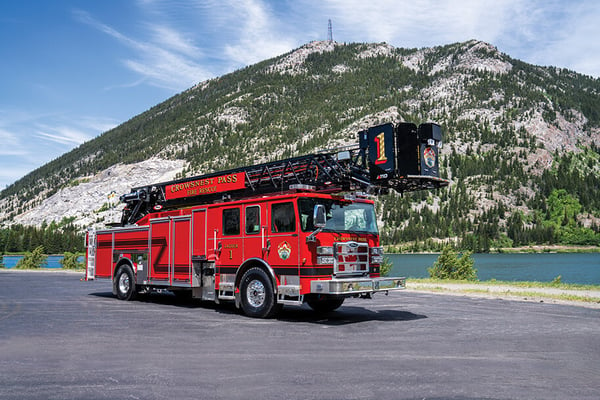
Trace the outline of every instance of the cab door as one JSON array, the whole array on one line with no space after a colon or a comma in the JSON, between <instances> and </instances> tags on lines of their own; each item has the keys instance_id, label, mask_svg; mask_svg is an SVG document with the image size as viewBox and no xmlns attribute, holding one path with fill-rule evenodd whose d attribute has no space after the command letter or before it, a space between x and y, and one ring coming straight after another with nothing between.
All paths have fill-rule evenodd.
<instances>
[{"instance_id":1,"label":"cab door","mask_svg":"<svg viewBox=\"0 0 600 400\"><path fill-rule=\"evenodd\" d=\"M244 241L243 248L243 257L244 261L253 258L265 259L267 255L266 249L267 237L267 208L265 203L259 204L244 205L243 219L244 223L243 230Z\"/></svg>"},{"instance_id":2,"label":"cab door","mask_svg":"<svg viewBox=\"0 0 600 400\"><path fill-rule=\"evenodd\" d=\"M296 207L293 200L286 201L274 202L269 204L269 217L268 237L266 245L268 249L268 262L274 270L277 275L289 275L298 276L299 272L299 245L298 222Z\"/></svg>"},{"instance_id":3,"label":"cab door","mask_svg":"<svg viewBox=\"0 0 600 400\"><path fill-rule=\"evenodd\" d=\"M230 207L223 207L221 215L221 233L217 243L217 251L219 254L219 258L222 273L235 273L238 267L241 265L243 257L243 245L241 227L241 205Z\"/></svg>"}]
</instances>

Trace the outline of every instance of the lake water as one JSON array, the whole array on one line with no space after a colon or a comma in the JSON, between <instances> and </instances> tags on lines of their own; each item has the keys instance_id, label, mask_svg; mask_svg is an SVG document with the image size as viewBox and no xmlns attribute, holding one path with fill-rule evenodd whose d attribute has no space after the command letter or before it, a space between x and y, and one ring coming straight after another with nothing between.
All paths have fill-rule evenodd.
<instances>
[{"instance_id":1,"label":"lake water","mask_svg":"<svg viewBox=\"0 0 600 400\"><path fill-rule=\"evenodd\" d=\"M2 262L5 268L14 268L17 264L23 257L23 255L3 255L2 258ZM47 264L44 268L62 268L60 262L64 257L61 255L49 255L47 258ZM84 257L79 257L78 261L83 261Z\"/></svg>"},{"instance_id":2,"label":"lake water","mask_svg":"<svg viewBox=\"0 0 600 400\"><path fill-rule=\"evenodd\" d=\"M486 280L493 279L507 281L529 281L550 282L560 275L562 283L591 284L600 284L600 253L567 253L563 254L544 253L540 254L474 254L475 266L479 280ZM434 254L390 254L386 255L393 264L390 276L402 276L416 278L429 278L427 268L431 267L440 255Z\"/></svg>"}]
</instances>

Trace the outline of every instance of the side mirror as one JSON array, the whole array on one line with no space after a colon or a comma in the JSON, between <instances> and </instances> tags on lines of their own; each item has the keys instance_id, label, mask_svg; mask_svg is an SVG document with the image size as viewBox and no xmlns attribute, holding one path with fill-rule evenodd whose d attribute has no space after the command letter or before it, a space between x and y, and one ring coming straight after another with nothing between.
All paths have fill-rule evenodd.
<instances>
[{"instance_id":1,"label":"side mirror","mask_svg":"<svg viewBox=\"0 0 600 400\"><path fill-rule=\"evenodd\" d=\"M309 235L306 239L306 243L316 242L316 235L321 232L321 230L325 227L326 223L326 211L325 206L321 204L314 205L313 216L313 226L317 229Z\"/></svg>"},{"instance_id":2,"label":"side mirror","mask_svg":"<svg viewBox=\"0 0 600 400\"><path fill-rule=\"evenodd\" d=\"M315 228L324 228L326 224L326 211L325 206L321 204L318 204L314 206L313 217L313 224Z\"/></svg>"}]
</instances>

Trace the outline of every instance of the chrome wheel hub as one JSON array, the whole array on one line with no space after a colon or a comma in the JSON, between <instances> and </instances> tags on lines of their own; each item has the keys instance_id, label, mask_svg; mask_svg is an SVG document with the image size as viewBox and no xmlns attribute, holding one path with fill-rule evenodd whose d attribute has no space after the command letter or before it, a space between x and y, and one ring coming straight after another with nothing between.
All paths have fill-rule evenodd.
<instances>
[{"instance_id":1,"label":"chrome wheel hub","mask_svg":"<svg viewBox=\"0 0 600 400\"><path fill-rule=\"evenodd\" d=\"M248 303L253 307L257 308L262 306L265 300L265 288L262 282L258 280L253 280L248 286L246 296Z\"/></svg>"},{"instance_id":2,"label":"chrome wheel hub","mask_svg":"<svg viewBox=\"0 0 600 400\"><path fill-rule=\"evenodd\" d=\"M119 281L118 283L119 287L119 291L122 293L128 293L130 289L131 285L131 283L129 277L126 273L124 273L119 277Z\"/></svg>"}]
</instances>

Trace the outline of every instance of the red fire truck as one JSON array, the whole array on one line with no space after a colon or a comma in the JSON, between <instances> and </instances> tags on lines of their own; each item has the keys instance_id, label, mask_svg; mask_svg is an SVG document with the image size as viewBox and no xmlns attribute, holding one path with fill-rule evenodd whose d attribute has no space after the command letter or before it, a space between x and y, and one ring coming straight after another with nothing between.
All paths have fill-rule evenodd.
<instances>
[{"instance_id":1,"label":"red fire truck","mask_svg":"<svg viewBox=\"0 0 600 400\"><path fill-rule=\"evenodd\" d=\"M434 124L382 124L359 132L359 145L189 178L134 188L120 198L125 205L120 226L87 232L86 279L107 278L113 281L113 293L121 300L132 300L138 294L164 288L174 293L213 302L232 301L248 316L262 318L273 316L283 305L300 305L305 302L316 311L324 312L336 309L350 296L368 298L374 293L404 289L405 278L380 276L380 266L383 260L372 196L393 189L399 192L438 188L448 185L449 181L439 177L438 149L442 139L440 126Z\"/></svg>"}]
</instances>

